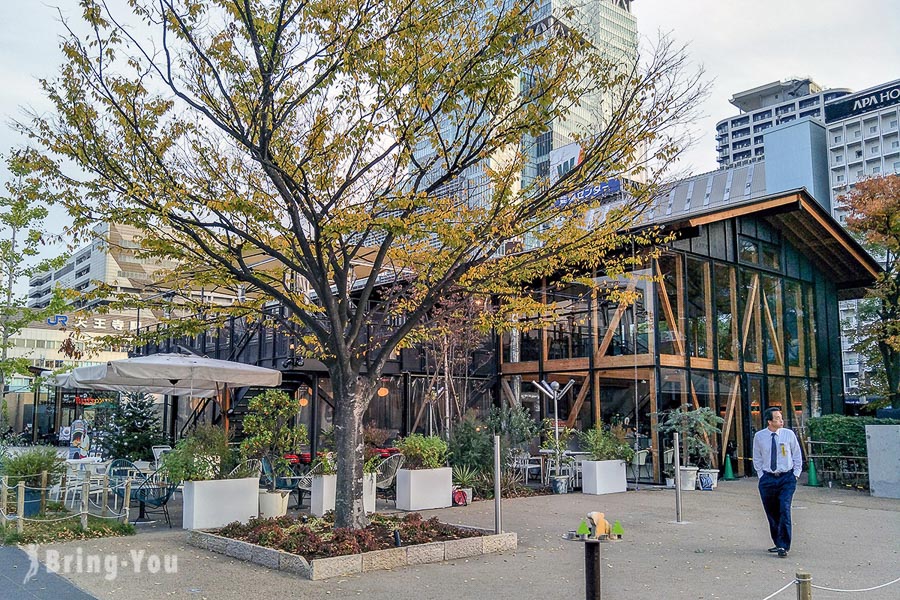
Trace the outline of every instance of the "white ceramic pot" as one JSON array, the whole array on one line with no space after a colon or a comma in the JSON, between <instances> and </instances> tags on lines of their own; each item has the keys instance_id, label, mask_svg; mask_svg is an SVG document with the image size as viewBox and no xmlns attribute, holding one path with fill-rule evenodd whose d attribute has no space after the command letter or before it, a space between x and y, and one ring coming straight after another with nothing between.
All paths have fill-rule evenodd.
<instances>
[{"instance_id":1,"label":"white ceramic pot","mask_svg":"<svg viewBox=\"0 0 900 600\"><path fill-rule=\"evenodd\" d=\"M364 509L366 513L371 513L375 512L376 506L376 485L377 475L374 473L364 474L363 485L364 494L363 498L364 502Z\"/></svg>"},{"instance_id":2,"label":"white ceramic pot","mask_svg":"<svg viewBox=\"0 0 900 600\"><path fill-rule=\"evenodd\" d=\"M287 512L290 494L290 491L277 491L259 490L259 514L260 518L272 518L284 516Z\"/></svg>"},{"instance_id":3,"label":"white ceramic pot","mask_svg":"<svg viewBox=\"0 0 900 600\"><path fill-rule=\"evenodd\" d=\"M217 528L236 521L245 523L251 518L259 515L259 479L255 477L236 479L200 481L188 481L183 484L183 529L204 529Z\"/></svg>"},{"instance_id":4,"label":"white ceramic pot","mask_svg":"<svg viewBox=\"0 0 900 600\"><path fill-rule=\"evenodd\" d=\"M674 478L666 477L665 480L667 489L668 488L674 488L675 486L675 482Z\"/></svg>"},{"instance_id":5,"label":"white ceramic pot","mask_svg":"<svg viewBox=\"0 0 900 600\"><path fill-rule=\"evenodd\" d=\"M627 488L625 460L592 461L586 460L581 462L582 468L582 493L596 495L625 492Z\"/></svg>"},{"instance_id":6,"label":"white ceramic pot","mask_svg":"<svg viewBox=\"0 0 900 600\"><path fill-rule=\"evenodd\" d=\"M694 490L696 486L698 468L692 466L684 467L680 467L681 487L681 491L687 491Z\"/></svg>"},{"instance_id":7,"label":"white ceramic pot","mask_svg":"<svg viewBox=\"0 0 900 600\"><path fill-rule=\"evenodd\" d=\"M313 476L310 504L310 510L311 514L317 517L321 517L327 512L335 509L336 485L336 475L321 475Z\"/></svg>"},{"instance_id":8,"label":"white ceramic pot","mask_svg":"<svg viewBox=\"0 0 900 600\"><path fill-rule=\"evenodd\" d=\"M434 469L414 470L400 469L397 474L396 505L397 510L412 511L448 507L452 505L452 469L448 467Z\"/></svg>"}]
</instances>

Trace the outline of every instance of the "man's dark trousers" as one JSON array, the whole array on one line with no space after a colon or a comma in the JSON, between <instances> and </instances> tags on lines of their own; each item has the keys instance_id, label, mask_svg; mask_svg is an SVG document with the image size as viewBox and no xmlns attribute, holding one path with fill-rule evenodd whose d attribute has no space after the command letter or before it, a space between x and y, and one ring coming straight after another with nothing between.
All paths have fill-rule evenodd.
<instances>
[{"instance_id":1,"label":"man's dark trousers","mask_svg":"<svg viewBox=\"0 0 900 600\"><path fill-rule=\"evenodd\" d=\"M787 551L791 546L791 506L792 498L796 488L796 479L791 471L777 475L769 473L764 473L758 484L759 491L769 525L771 537L776 547L782 548Z\"/></svg>"}]
</instances>

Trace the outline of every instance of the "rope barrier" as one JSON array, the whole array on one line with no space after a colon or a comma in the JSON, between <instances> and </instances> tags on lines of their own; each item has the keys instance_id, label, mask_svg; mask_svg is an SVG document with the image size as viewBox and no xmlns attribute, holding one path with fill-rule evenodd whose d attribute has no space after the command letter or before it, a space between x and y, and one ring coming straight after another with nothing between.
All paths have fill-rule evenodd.
<instances>
[{"instance_id":1,"label":"rope barrier","mask_svg":"<svg viewBox=\"0 0 900 600\"><path fill-rule=\"evenodd\" d=\"M900 576L898 578L886 583L869 588L857 589L839 589L811 584L811 587L817 589L834 592L849 593L859 593L871 591L883 588L898 582L900 582Z\"/></svg>"},{"instance_id":2,"label":"rope barrier","mask_svg":"<svg viewBox=\"0 0 900 600\"><path fill-rule=\"evenodd\" d=\"M763 600L770 600L776 596L789 588L797 583L796 578L787 584L786 585L770 595L764 598Z\"/></svg>"}]
</instances>

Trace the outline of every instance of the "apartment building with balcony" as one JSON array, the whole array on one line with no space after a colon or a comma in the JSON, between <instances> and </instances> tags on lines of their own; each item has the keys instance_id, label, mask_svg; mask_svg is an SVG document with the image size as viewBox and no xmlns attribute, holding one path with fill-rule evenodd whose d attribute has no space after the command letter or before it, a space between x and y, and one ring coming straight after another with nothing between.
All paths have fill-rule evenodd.
<instances>
[{"instance_id":1,"label":"apartment building with balcony","mask_svg":"<svg viewBox=\"0 0 900 600\"><path fill-rule=\"evenodd\" d=\"M765 156L764 133L772 127L806 117L823 119L823 110L826 103L850 94L851 90L844 88L824 89L810 78L793 78L766 84L734 94L729 102L740 110L740 114L719 121L716 126L717 161L722 168L745 161L760 160Z\"/></svg>"}]
</instances>

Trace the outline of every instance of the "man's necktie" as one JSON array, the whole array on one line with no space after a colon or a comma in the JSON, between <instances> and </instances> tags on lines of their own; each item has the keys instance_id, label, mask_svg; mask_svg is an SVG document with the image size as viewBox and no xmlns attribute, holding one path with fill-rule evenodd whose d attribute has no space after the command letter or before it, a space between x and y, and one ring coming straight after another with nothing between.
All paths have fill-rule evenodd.
<instances>
[{"instance_id":1,"label":"man's necktie","mask_svg":"<svg viewBox=\"0 0 900 600\"><path fill-rule=\"evenodd\" d=\"M770 462L770 469L774 474L777 470L777 433L772 432L771 437Z\"/></svg>"}]
</instances>

